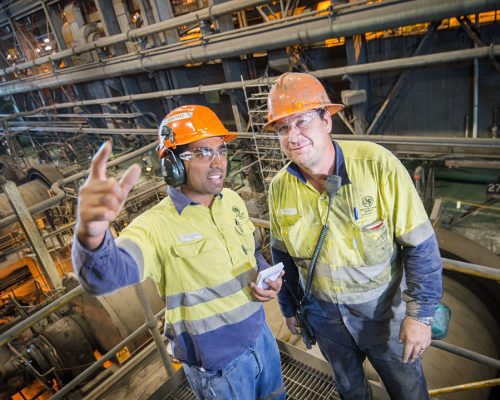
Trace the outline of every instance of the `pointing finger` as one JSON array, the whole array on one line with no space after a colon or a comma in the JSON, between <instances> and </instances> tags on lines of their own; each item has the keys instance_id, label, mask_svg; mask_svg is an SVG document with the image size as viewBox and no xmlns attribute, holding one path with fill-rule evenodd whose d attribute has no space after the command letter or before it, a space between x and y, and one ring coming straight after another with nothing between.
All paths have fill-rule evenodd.
<instances>
[{"instance_id":1,"label":"pointing finger","mask_svg":"<svg viewBox=\"0 0 500 400\"><path fill-rule=\"evenodd\" d=\"M91 165L90 174L90 179L102 180L106 180L106 164L108 160L112 149L111 141L107 141L102 144L100 148L93 158Z\"/></svg>"},{"instance_id":2,"label":"pointing finger","mask_svg":"<svg viewBox=\"0 0 500 400\"><path fill-rule=\"evenodd\" d=\"M141 174L141 169L139 165L135 164L130 166L120 180L119 183L123 191L123 198L125 198L136 183Z\"/></svg>"}]
</instances>

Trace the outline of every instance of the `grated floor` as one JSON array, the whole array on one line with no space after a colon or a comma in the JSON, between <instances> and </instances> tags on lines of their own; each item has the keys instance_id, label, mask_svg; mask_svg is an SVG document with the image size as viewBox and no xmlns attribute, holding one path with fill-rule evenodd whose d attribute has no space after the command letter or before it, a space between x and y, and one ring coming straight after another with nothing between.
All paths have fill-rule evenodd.
<instances>
[{"instance_id":1,"label":"grated floor","mask_svg":"<svg viewBox=\"0 0 500 400\"><path fill-rule=\"evenodd\" d=\"M301 362L296 360L281 352L281 363L288 400L336 400L340 398L335 390L335 387L331 377ZM196 400L195 395L190 389L186 380L182 385L164 399L167 400Z\"/></svg>"}]
</instances>

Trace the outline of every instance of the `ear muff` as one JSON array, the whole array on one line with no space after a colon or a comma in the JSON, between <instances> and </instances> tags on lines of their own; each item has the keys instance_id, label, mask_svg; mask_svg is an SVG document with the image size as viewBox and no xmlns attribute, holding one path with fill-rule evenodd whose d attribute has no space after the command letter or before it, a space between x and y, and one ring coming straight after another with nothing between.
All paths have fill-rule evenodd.
<instances>
[{"instance_id":1,"label":"ear muff","mask_svg":"<svg viewBox=\"0 0 500 400\"><path fill-rule=\"evenodd\" d=\"M166 183L170 186L175 187L180 186L186 182L186 177L185 168L183 162L171 149L167 149L165 157L161 159L161 166L162 174Z\"/></svg>"}]
</instances>

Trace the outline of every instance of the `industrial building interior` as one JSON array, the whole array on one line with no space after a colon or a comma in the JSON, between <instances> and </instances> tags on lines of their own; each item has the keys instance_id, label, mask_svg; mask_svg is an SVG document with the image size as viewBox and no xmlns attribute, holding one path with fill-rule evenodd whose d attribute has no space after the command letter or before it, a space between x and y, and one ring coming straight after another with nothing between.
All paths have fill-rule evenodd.
<instances>
[{"instance_id":1,"label":"industrial building interior","mask_svg":"<svg viewBox=\"0 0 500 400\"><path fill-rule=\"evenodd\" d=\"M424 368L432 399L500 399L500 289L500 140L498 131L500 94L500 0L273 0L4 0L0 2L0 382L0 399L195 399L178 364L165 350L162 324L164 304L150 281L97 298L86 294L73 275L70 255L79 187L84 183L93 153L106 140L113 140L113 153L107 172L117 178L134 161L143 167L140 181L131 193L119 218L109 227L115 236L136 216L167 196L156 153L158 124L169 111L180 105L199 104L211 107L229 129L239 134L229 147L230 168L225 185L237 191L246 202L265 256L270 258L267 195L270 180L286 163L276 136L260 130L266 119L267 95L277 76L286 71L309 72L321 80L333 102L342 102L346 109L334 116L332 139L373 141L391 150L407 166L437 234L444 265L444 302L453 310L448 338L434 343L424 356ZM299 337L289 334L275 301L265 305L268 322L279 344L288 399L338 399L330 369L317 347L307 352ZM389 398L373 368L366 366L375 399Z\"/></svg>"}]
</instances>

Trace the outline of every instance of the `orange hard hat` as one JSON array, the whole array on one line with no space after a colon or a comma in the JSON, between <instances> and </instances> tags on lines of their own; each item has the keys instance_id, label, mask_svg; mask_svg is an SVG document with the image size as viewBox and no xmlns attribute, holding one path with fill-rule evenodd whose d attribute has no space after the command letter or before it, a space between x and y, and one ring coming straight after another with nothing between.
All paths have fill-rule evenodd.
<instances>
[{"instance_id":1,"label":"orange hard hat","mask_svg":"<svg viewBox=\"0 0 500 400\"><path fill-rule=\"evenodd\" d=\"M263 127L264 130L271 131L273 123L285 117L298 113L314 109L322 108L326 108L332 115L340 111L345 107L341 104L335 104L330 101L326 92L320 81L312 75L304 73L296 73L288 72L281 75L277 80L269 92L267 103L268 107L268 121Z\"/></svg>"},{"instance_id":2,"label":"orange hard hat","mask_svg":"<svg viewBox=\"0 0 500 400\"><path fill-rule=\"evenodd\" d=\"M214 112L207 107L199 105L185 105L177 108L171 111L162 121L159 128L159 146L158 151L160 160L164 157L167 149L171 148L175 149L178 146L188 144L209 137L222 137L224 142L228 142L234 139L238 135L228 131Z\"/></svg>"}]
</instances>

